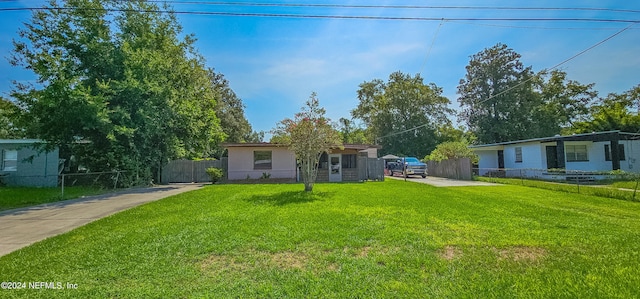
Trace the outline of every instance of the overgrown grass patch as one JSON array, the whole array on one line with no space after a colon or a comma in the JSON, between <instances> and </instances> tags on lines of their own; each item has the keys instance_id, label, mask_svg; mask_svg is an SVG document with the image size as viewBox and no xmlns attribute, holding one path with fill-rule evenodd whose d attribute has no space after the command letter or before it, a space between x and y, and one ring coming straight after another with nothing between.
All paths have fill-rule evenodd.
<instances>
[{"instance_id":1,"label":"overgrown grass patch","mask_svg":"<svg viewBox=\"0 0 640 299\"><path fill-rule=\"evenodd\" d=\"M640 260L640 203L517 186L437 188L421 184L390 180L382 183L348 184L317 184L313 194L304 194L301 185L215 185L141 206L95 222L66 234L47 240L0 258L0 274L3 281L58 281L79 284L76 290L0 290L0 297L74 297L83 298L104 297L143 298L225 297L278 298L339 297L344 298L397 297L425 298L458 297L526 297L547 298L640 297L640 269L636 266Z\"/></svg>"},{"instance_id":2,"label":"overgrown grass patch","mask_svg":"<svg viewBox=\"0 0 640 299\"><path fill-rule=\"evenodd\" d=\"M24 207L41 204L76 198L83 196L94 195L105 192L99 188L85 187L66 187L63 198L60 187L48 188L18 187L8 187L4 186L0 188L0 211L5 210Z\"/></svg>"},{"instance_id":3,"label":"overgrown grass patch","mask_svg":"<svg viewBox=\"0 0 640 299\"><path fill-rule=\"evenodd\" d=\"M605 185L580 184L576 183L556 182L516 178L492 178L477 176L476 179L482 181L524 186L556 191L589 195L632 201L640 201L640 192L634 192L633 189L637 186L635 182L626 181L610 182ZM621 190L618 188L624 188L630 190Z\"/></svg>"},{"instance_id":4,"label":"overgrown grass patch","mask_svg":"<svg viewBox=\"0 0 640 299\"><path fill-rule=\"evenodd\" d=\"M618 181L612 182L610 186L616 188L623 188L633 190L639 189L640 187L639 181L637 180L627 180L625 181Z\"/></svg>"}]
</instances>

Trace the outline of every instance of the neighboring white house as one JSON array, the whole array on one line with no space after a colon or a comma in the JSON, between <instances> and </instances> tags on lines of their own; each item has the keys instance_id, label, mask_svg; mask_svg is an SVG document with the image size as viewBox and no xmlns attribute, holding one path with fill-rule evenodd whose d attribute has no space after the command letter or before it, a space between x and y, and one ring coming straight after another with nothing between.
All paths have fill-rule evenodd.
<instances>
[{"instance_id":1,"label":"neighboring white house","mask_svg":"<svg viewBox=\"0 0 640 299\"><path fill-rule=\"evenodd\" d=\"M20 186L53 187L58 185L59 164L59 154L58 149L48 152L41 152L34 148L34 145L44 141L33 139L0 139L0 179L5 184L11 186Z\"/></svg>"},{"instance_id":2,"label":"neighboring white house","mask_svg":"<svg viewBox=\"0 0 640 299\"><path fill-rule=\"evenodd\" d=\"M268 143L227 143L222 146L228 150L227 176L229 180L257 179L266 176L273 179L286 179L297 180L298 174L295 153L283 145ZM331 153L321 155L317 181L359 181L362 170L366 167L366 163L359 162L359 157L370 158L377 158L377 146L345 144L343 149L334 149Z\"/></svg>"},{"instance_id":3,"label":"neighboring white house","mask_svg":"<svg viewBox=\"0 0 640 299\"><path fill-rule=\"evenodd\" d=\"M615 131L609 131L565 136L557 136L473 146L469 147L479 156L479 174L484 175L497 169L517 169L521 170L560 169L582 171L601 171L622 170L628 172L640 172L640 134Z\"/></svg>"}]
</instances>

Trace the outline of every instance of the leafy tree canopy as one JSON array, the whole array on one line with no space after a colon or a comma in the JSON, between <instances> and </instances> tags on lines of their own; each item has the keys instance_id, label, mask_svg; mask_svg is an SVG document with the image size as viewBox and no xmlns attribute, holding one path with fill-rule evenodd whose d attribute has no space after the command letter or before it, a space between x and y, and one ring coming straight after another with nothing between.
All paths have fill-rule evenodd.
<instances>
[{"instance_id":1,"label":"leafy tree canopy","mask_svg":"<svg viewBox=\"0 0 640 299\"><path fill-rule=\"evenodd\" d=\"M4 98L0 97L0 139L11 139L20 138L24 137L24 131L20 128L19 119L20 109L12 102Z\"/></svg>"},{"instance_id":2,"label":"leafy tree canopy","mask_svg":"<svg viewBox=\"0 0 640 299\"><path fill-rule=\"evenodd\" d=\"M16 41L11 61L15 65L32 70L38 77L37 84L31 85L17 84L12 94L24 109L24 117L28 134L49 141L49 146L59 146L64 153L73 154L92 171L115 170L130 170L140 179L148 182L154 169L158 169L169 159L177 158L208 157L224 136L216 112L218 94L212 84L210 73L204 66L204 60L193 47L195 39L190 35L181 38L182 30L174 14L161 12L157 5L148 1L68 0L61 1L51 0L47 9L34 11L31 19L19 33L20 39Z\"/></svg>"},{"instance_id":3,"label":"leafy tree canopy","mask_svg":"<svg viewBox=\"0 0 640 299\"><path fill-rule=\"evenodd\" d=\"M397 155L422 156L434 149L439 142L436 137L436 133L438 126L451 123L447 116L453 112L447 105L451 103L447 98L442 96L442 89L434 84L425 84L421 75L410 76L401 72L393 72L386 83L378 78L361 84L358 93L359 104L356 109L352 110L352 116L363 121L368 128L369 132L382 147L383 152Z\"/></svg>"},{"instance_id":4,"label":"leafy tree canopy","mask_svg":"<svg viewBox=\"0 0 640 299\"><path fill-rule=\"evenodd\" d=\"M253 131L245 138L245 142L250 143L259 143L264 141L265 136L265 132L263 131Z\"/></svg>"},{"instance_id":5,"label":"leafy tree canopy","mask_svg":"<svg viewBox=\"0 0 640 299\"><path fill-rule=\"evenodd\" d=\"M223 74L214 72L214 70L210 69L210 76L214 89L218 95L217 99L216 114L219 119L223 131L226 135L225 141L235 143L247 142L253 132L250 124L246 118L244 112L245 106L242 101L231 88L228 81Z\"/></svg>"},{"instance_id":6,"label":"leafy tree canopy","mask_svg":"<svg viewBox=\"0 0 640 299\"><path fill-rule=\"evenodd\" d=\"M429 155L425 156L424 160L433 161L439 162L443 160L465 158L470 158L473 164L478 162L478 157L469 147L468 143L464 141L452 141L450 142L445 142L438 145Z\"/></svg>"},{"instance_id":7,"label":"leafy tree canopy","mask_svg":"<svg viewBox=\"0 0 640 299\"><path fill-rule=\"evenodd\" d=\"M567 79L565 72L555 70L550 72L540 72L537 76L537 92L541 98L542 103L532 111L533 119L537 121L536 126L537 132L533 133L535 137L553 136L560 133L563 130L572 126L577 122L584 121L589 113L589 108L597 97L597 92L593 90L594 83L583 85L576 81Z\"/></svg>"},{"instance_id":8,"label":"leafy tree canopy","mask_svg":"<svg viewBox=\"0 0 640 299\"><path fill-rule=\"evenodd\" d=\"M467 131L461 126L457 128L450 123L446 123L438 126L436 132L436 138L440 143L453 141L458 142L462 142L471 143L477 139L471 132Z\"/></svg>"},{"instance_id":9,"label":"leafy tree canopy","mask_svg":"<svg viewBox=\"0 0 640 299\"><path fill-rule=\"evenodd\" d=\"M343 147L337 130L331 124L331 120L325 117L325 109L320 106L315 91L306 103L301 112L297 113L293 119L283 119L274 130L274 136L277 136L275 141L287 145L295 154L300 164L301 174L305 187L305 191L312 191L317 175L319 159L322 154L338 147Z\"/></svg>"},{"instance_id":10,"label":"leafy tree canopy","mask_svg":"<svg viewBox=\"0 0 640 299\"><path fill-rule=\"evenodd\" d=\"M244 113L245 106L242 101L231 88L228 80L220 73L216 73L213 69L209 69L209 76L216 94L217 103L216 108L216 116L220 121L220 125L224 134L226 135L225 142L236 143L253 143L262 142L264 138L264 132L257 132L253 131L251 126ZM214 155L218 157L223 155L224 149L219 145Z\"/></svg>"},{"instance_id":11,"label":"leafy tree canopy","mask_svg":"<svg viewBox=\"0 0 640 299\"><path fill-rule=\"evenodd\" d=\"M600 104L592 105L589 110L589 113L586 120L576 123L569 129L567 133L586 133L600 131L604 131L619 130L625 132L640 133L640 84L628 91L620 94L612 93L600 101Z\"/></svg>"},{"instance_id":12,"label":"leafy tree canopy","mask_svg":"<svg viewBox=\"0 0 640 299\"><path fill-rule=\"evenodd\" d=\"M545 71L535 74L520 61L521 55L501 43L472 55L465 78L461 79L458 87L459 101L463 111L458 115L466 124L473 135L477 136L477 143L492 143L540 137L551 136L560 133L562 129L570 126L575 122L583 120L588 111L588 107L598 95L593 89L593 84L584 85L566 78L566 73L557 70Z\"/></svg>"},{"instance_id":13,"label":"leafy tree canopy","mask_svg":"<svg viewBox=\"0 0 640 299\"><path fill-rule=\"evenodd\" d=\"M340 118L338 127L339 133L343 143L348 144L372 144L371 138L365 129L357 126L354 121L346 118Z\"/></svg>"},{"instance_id":14,"label":"leafy tree canopy","mask_svg":"<svg viewBox=\"0 0 640 299\"><path fill-rule=\"evenodd\" d=\"M530 67L525 67L520 60L520 55L503 44L498 44L472 56L468 66L466 67L467 73L458 86L459 102L462 108L459 118L466 123L469 129L478 139L479 143L491 143L528 138L535 134L533 130L535 121L531 115L531 111L539 105L539 98L534 95L531 79L534 75Z\"/></svg>"}]
</instances>

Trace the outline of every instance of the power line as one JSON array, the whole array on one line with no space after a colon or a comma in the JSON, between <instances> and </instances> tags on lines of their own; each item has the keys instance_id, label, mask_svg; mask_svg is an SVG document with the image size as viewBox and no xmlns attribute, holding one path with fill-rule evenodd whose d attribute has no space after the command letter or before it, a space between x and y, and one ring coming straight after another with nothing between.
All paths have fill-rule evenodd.
<instances>
[{"instance_id":1,"label":"power line","mask_svg":"<svg viewBox=\"0 0 640 299\"><path fill-rule=\"evenodd\" d=\"M253 2L236 2L214 1L175 1L149 0L148 2L179 4L216 5L217 6L246 6L269 7L303 7L326 8L344 8L369 9L373 8L394 9L444 9L481 10L525 10L532 11L536 10L547 11L551 10L564 11L600 11L611 12L634 13L640 13L640 10L622 9L599 8L587 7L509 7L487 6L436 6L414 5L358 5L336 4L316 4L294 3L275 3Z\"/></svg>"},{"instance_id":2,"label":"power line","mask_svg":"<svg viewBox=\"0 0 640 299\"><path fill-rule=\"evenodd\" d=\"M551 70L555 69L564 64L574 59L592 49L604 43L625 31L635 25L635 23L633 23L628 26L622 29L599 42L574 55L551 67L544 70L545 71ZM517 84L497 94L493 95L488 98L477 103L476 105L481 104L514 89L534 79L536 77L532 76L532 77Z\"/></svg>"},{"instance_id":3,"label":"power line","mask_svg":"<svg viewBox=\"0 0 640 299\"><path fill-rule=\"evenodd\" d=\"M553 70L585 53L594 48L606 42L625 31L631 28L636 23L633 23L608 37L578 53L549 68L544 70ZM476 104L481 104L485 102L503 94L520 86L533 79L535 77L532 77L523 81L516 85L509 88L508 89L479 102ZM378 137L374 138L377 140L401 134L416 130L426 126L430 124L423 124L412 128Z\"/></svg>"},{"instance_id":4,"label":"power line","mask_svg":"<svg viewBox=\"0 0 640 299\"><path fill-rule=\"evenodd\" d=\"M345 15L325 15L303 14L265 13L253 13L196 11L185 11L154 9L117 9L115 8L101 9L59 7L23 7L21 8L0 8L0 12L5 11L60 10L59 11L69 10L92 11L127 12L160 13L171 13L183 15L187 14L192 15L229 16L242 17L263 17L286 18L323 19L353 19L376 20L407 21L506 21L521 21L544 22L586 22L609 23L638 23L640 20L625 19L607 18L602 19L598 18L497 18L457 17L448 18L436 17L412 17L390 16Z\"/></svg>"},{"instance_id":5,"label":"power line","mask_svg":"<svg viewBox=\"0 0 640 299\"><path fill-rule=\"evenodd\" d=\"M184 5L201 5L224 6L265 7L300 7L323 8L343 8L366 9L428 9L451 10L495 10L550 11L592 11L607 12L630 13L640 13L640 10L628 9L618 9L594 7L520 7L508 6L504 7L498 6L439 6L417 5L358 5L336 4L291 3L246 2L220 1L193 1L159 0L147 0L147 2L156 3L162 3ZM0 2L18 2L15 0L0 0ZM120 0L120 2L127 2L127 0ZM28 10L35 8L24 8Z\"/></svg>"},{"instance_id":6,"label":"power line","mask_svg":"<svg viewBox=\"0 0 640 299\"><path fill-rule=\"evenodd\" d=\"M619 30L619 28L611 27L551 27L543 26L545 27L537 26L519 26L515 25L493 24L487 24L470 22L458 21L449 21L452 23L471 25L479 26L492 27L506 28L523 29L531 29L554 30L591 30L589 31L598 30ZM630 28L631 30L635 30L640 28Z\"/></svg>"},{"instance_id":7,"label":"power line","mask_svg":"<svg viewBox=\"0 0 640 299\"><path fill-rule=\"evenodd\" d=\"M444 22L444 18L440 23L434 35L430 46L427 52L423 63L420 69L420 72L418 73L422 73L423 70L426 65L427 62L434 44L437 36Z\"/></svg>"},{"instance_id":8,"label":"power line","mask_svg":"<svg viewBox=\"0 0 640 299\"><path fill-rule=\"evenodd\" d=\"M418 126L408 129L401 131L397 132L374 138L377 140L384 138L393 136L405 133L412 131L414 131L420 128L425 127L429 125L429 123L425 124L423 124L419 126Z\"/></svg>"}]
</instances>

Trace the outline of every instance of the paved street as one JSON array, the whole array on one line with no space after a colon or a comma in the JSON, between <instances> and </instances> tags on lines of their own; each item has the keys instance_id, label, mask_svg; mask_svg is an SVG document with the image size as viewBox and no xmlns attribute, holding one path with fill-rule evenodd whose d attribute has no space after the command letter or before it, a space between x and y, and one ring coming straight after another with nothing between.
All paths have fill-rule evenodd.
<instances>
[{"instance_id":1,"label":"paved street","mask_svg":"<svg viewBox=\"0 0 640 299\"><path fill-rule=\"evenodd\" d=\"M4 255L47 238L70 231L93 221L145 203L157 200L181 193L198 189L203 186L198 184L181 184L177 185L159 186L126 190L116 193L59 202L0 212L0 256Z\"/></svg>"}]
</instances>

